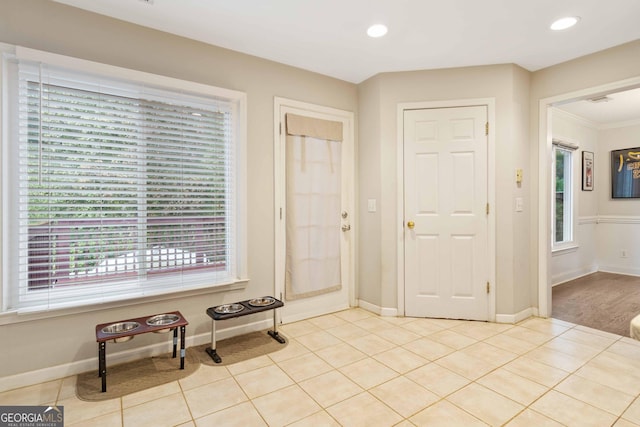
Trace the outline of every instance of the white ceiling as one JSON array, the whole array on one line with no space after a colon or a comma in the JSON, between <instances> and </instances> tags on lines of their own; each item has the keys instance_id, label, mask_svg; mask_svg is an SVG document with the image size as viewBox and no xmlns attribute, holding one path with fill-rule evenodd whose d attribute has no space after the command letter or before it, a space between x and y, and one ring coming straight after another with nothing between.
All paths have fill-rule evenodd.
<instances>
[{"instance_id":1,"label":"white ceiling","mask_svg":"<svg viewBox=\"0 0 640 427\"><path fill-rule=\"evenodd\" d=\"M514 63L533 71L640 38L640 0L206 0L54 0L59 2L127 21L356 83L382 72L428 69L504 63ZM573 29L557 32L549 31L552 20L568 15L580 16L581 20ZM366 36L366 28L373 23L384 23L390 28L387 36L376 40Z\"/></svg>"},{"instance_id":2,"label":"white ceiling","mask_svg":"<svg viewBox=\"0 0 640 427\"><path fill-rule=\"evenodd\" d=\"M636 121L640 119L640 88L621 92L606 94L607 102L594 102L587 100L582 100L559 106L558 108L572 114L586 119L598 125L621 125L627 122Z\"/></svg>"},{"instance_id":3,"label":"white ceiling","mask_svg":"<svg viewBox=\"0 0 640 427\"><path fill-rule=\"evenodd\" d=\"M504 63L514 63L533 71L640 38L640 0L300 0L54 0L59 2L130 22L356 83L382 72L430 69ZM611 102L597 104L581 101L558 107L599 124L615 123L640 119L640 89L630 92L610 95ZM577 27L557 33L548 29L552 21L563 16L580 16ZM389 27L389 33L383 38L373 39L366 36L366 29L373 23L383 23Z\"/></svg>"}]
</instances>

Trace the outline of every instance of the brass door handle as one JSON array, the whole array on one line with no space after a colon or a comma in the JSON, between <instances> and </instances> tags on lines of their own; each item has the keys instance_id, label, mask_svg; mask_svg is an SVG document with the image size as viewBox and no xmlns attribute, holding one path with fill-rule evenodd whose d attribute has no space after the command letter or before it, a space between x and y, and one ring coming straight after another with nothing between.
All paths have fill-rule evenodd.
<instances>
[{"instance_id":1,"label":"brass door handle","mask_svg":"<svg viewBox=\"0 0 640 427\"><path fill-rule=\"evenodd\" d=\"M407 227L410 229L414 229L415 225L415 222L412 221L408 221L407 223Z\"/></svg>"}]
</instances>

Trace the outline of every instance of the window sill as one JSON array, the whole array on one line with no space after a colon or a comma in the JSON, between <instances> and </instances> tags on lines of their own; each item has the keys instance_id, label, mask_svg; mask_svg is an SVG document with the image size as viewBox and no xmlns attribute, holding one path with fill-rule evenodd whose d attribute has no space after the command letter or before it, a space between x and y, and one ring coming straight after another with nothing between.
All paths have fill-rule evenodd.
<instances>
[{"instance_id":1,"label":"window sill","mask_svg":"<svg viewBox=\"0 0 640 427\"><path fill-rule=\"evenodd\" d=\"M552 257L564 255L570 253L576 252L579 248L579 245L574 243L570 243L562 246L558 246L558 247L552 249Z\"/></svg>"},{"instance_id":2,"label":"window sill","mask_svg":"<svg viewBox=\"0 0 640 427\"><path fill-rule=\"evenodd\" d=\"M66 316L99 311L128 306L140 305L145 304L214 293L218 293L245 289L250 279L238 279L237 281L230 283L203 288L180 291L159 295L102 303L69 308L53 309L45 311L33 312L23 312L13 311L0 313L0 326L5 325Z\"/></svg>"}]
</instances>

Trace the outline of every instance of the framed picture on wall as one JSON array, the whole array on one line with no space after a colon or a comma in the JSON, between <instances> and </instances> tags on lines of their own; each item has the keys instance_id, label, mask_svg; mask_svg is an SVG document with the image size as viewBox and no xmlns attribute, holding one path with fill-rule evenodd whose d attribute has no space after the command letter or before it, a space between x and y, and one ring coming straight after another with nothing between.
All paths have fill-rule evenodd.
<instances>
[{"instance_id":1,"label":"framed picture on wall","mask_svg":"<svg viewBox=\"0 0 640 427\"><path fill-rule=\"evenodd\" d=\"M594 187L594 152L582 151L582 191L592 191Z\"/></svg>"},{"instance_id":2,"label":"framed picture on wall","mask_svg":"<svg viewBox=\"0 0 640 427\"><path fill-rule=\"evenodd\" d=\"M640 147L634 148L615 150L611 151L611 171L612 193L612 198L640 198Z\"/></svg>"}]
</instances>

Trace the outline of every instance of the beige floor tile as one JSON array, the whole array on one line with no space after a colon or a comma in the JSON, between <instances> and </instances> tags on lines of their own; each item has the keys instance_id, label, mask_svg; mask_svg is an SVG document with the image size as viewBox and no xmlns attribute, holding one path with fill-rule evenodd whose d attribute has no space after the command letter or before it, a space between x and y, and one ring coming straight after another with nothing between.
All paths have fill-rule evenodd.
<instances>
[{"instance_id":1,"label":"beige floor tile","mask_svg":"<svg viewBox=\"0 0 640 427\"><path fill-rule=\"evenodd\" d=\"M412 322L416 319L414 318L409 317L387 316L382 316L381 319L394 325L399 326Z\"/></svg>"},{"instance_id":2,"label":"beige floor tile","mask_svg":"<svg viewBox=\"0 0 640 427\"><path fill-rule=\"evenodd\" d=\"M61 379L61 385L57 401L61 400L76 396L76 388L77 376L72 376Z\"/></svg>"},{"instance_id":3,"label":"beige floor tile","mask_svg":"<svg viewBox=\"0 0 640 427\"><path fill-rule=\"evenodd\" d=\"M65 426L70 427L76 426L89 427L123 427L123 416L120 411L114 412L107 414L94 418L87 420L82 420L77 423L72 424L67 422L66 415L66 407L65 410Z\"/></svg>"},{"instance_id":4,"label":"beige floor tile","mask_svg":"<svg viewBox=\"0 0 640 427\"><path fill-rule=\"evenodd\" d=\"M398 414L367 392L364 392L349 399L328 408L327 412L342 425L355 427L362 426L362 427L391 426L403 420L403 418Z\"/></svg>"},{"instance_id":5,"label":"beige floor tile","mask_svg":"<svg viewBox=\"0 0 640 427\"><path fill-rule=\"evenodd\" d=\"M478 427L487 426L487 424L478 419L456 406L445 400L441 400L410 418L410 421L417 426L442 427L462 426L469 427Z\"/></svg>"},{"instance_id":6,"label":"beige floor tile","mask_svg":"<svg viewBox=\"0 0 640 427\"><path fill-rule=\"evenodd\" d=\"M338 312L333 314L348 322L353 322L364 319L370 317L375 316L374 314L359 308L354 309L350 309Z\"/></svg>"},{"instance_id":7,"label":"beige floor tile","mask_svg":"<svg viewBox=\"0 0 640 427\"><path fill-rule=\"evenodd\" d=\"M167 396L182 392L182 391L177 381L173 381L173 382L151 388L127 395L122 397L122 407L126 408L134 406L154 400Z\"/></svg>"},{"instance_id":8,"label":"beige floor tile","mask_svg":"<svg viewBox=\"0 0 640 427\"><path fill-rule=\"evenodd\" d=\"M594 381L598 383L615 389L624 393L636 395L640 393L640 373L637 372L636 364L627 358L627 362L622 362L611 353L604 352L593 359L575 373L575 375Z\"/></svg>"},{"instance_id":9,"label":"beige floor tile","mask_svg":"<svg viewBox=\"0 0 640 427\"><path fill-rule=\"evenodd\" d=\"M312 333L301 336L297 338L298 342L312 351L318 351L331 346L341 343L341 340L329 333L325 331L318 331Z\"/></svg>"},{"instance_id":10,"label":"beige floor tile","mask_svg":"<svg viewBox=\"0 0 640 427\"><path fill-rule=\"evenodd\" d=\"M634 423L640 425L640 398L636 398L636 399L626 410L621 417L626 420Z\"/></svg>"},{"instance_id":11,"label":"beige floor tile","mask_svg":"<svg viewBox=\"0 0 640 427\"><path fill-rule=\"evenodd\" d=\"M635 398L635 396L628 394L619 391L584 378L575 375L569 377L555 387L554 389L579 400L618 416L622 414Z\"/></svg>"},{"instance_id":12,"label":"beige floor tile","mask_svg":"<svg viewBox=\"0 0 640 427\"><path fill-rule=\"evenodd\" d=\"M171 426L187 422L191 420L191 415L184 398L182 394L178 393L132 407L123 409L123 423L124 427L144 427Z\"/></svg>"},{"instance_id":13,"label":"beige floor tile","mask_svg":"<svg viewBox=\"0 0 640 427\"><path fill-rule=\"evenodd\" d=\"M238 375L242 373L248 372L252 370L274 365L273 361L269 356L264 355L257 357L253 358L240 362L229 365L227 368L231 375Z\"/></svg>"},{"instance_id":14,"label":"beige floor tile","mask_svg":"<svg viewBox=\"0 0 640 427\"><path fill-rule=\"evenodd\" d=\"M456 350L444 344L434 341L427 337L408 343L402 347L409 350L426 359L433 361L452 353Z\"/></svg>"},{"instance_id":15,"label":"beige floor tile","mask_svg":"<svg viewBox=\"0 0 640 427\"><path fill-rule=\"evenodd\" d=\"M370 356L380 353L395 347L396 345L374 334L370 333L349 341L350 346L351 345L360 351Z\"/></svg>"},{"instance_id":16,"label":"beige floor tile","mask_svg":"<svg viewBox=\"0 0 640 427\"><path fill-rule=\"evenodd\" d=\"M311 352L308 348L299 343L295 338L291 338L287 337L288 341L287 345L282 349L272 353L268 355L270 359L277 363L278 362L296 357Z\"/></svg>"},{"instance_id":17,"label":"beige floor tile","mask_svg":"<svg viewBox=\"0 0 640 427\"><path fill-rule=\"evenodd\" d=\"M393 324L386 322L377 316L372 316L360 320L354 321L353 324L363 329L372 333L380 332L385 329L388 329L396 327Z\"/></svg>"},{"instance_id":18,"label":"beige floor tile","mask_svg":"<svg viewBox=\"0 0 640 427\"><path fill-rule=\"evenodd\" d=\"M201 364L197 371L185 378L179 380L180 387L184 390L188 390L194 388L230 377L230 374L228 370L225 366L212 366Z\"/></svg>"},{"instance_id":19,"label":"beige floor tile","mask_svg":"<svg viewBox=\"0 0 640 427\"><path fill-rule=\"evenodd\" d=\"M575 328L569 330L560 336L561 338L587 345L598 350L603 350L609 347L619 339L592 333Z\"/></svg>"},{"instance_id":20,"label":"beige floor tile","mask_svg":"<svg viewBox=\"0 0 640 427\"><path fill-rule=\"evenodd\" d=\"M304 320L296 322L285 324L278 327L279 332L281 332L286 337L296 338L307 334L320 331L321 329L308 320Z\"/></svg>"},{"instance_id":21,"label":"beige floor tile","mask_svg":"<svg viewBox=\"0 0 640 427\"><path fill-rule=\"evenodd\" d=\"M526 354L525 357L540 362L549 366L563 370L571 373L575 371L585 364L588 360L583 360L570 355L569 354L541 346Z\"/></svg>"},{"instance_id":22,"label":"beige floor tile","mask_svg":"<svg viewBox=\"0 0 640 427\"><path fill-rule=\"evenodd\" d=\"M608 332L595 329L580 325L576 325L573 329L589 333L596 335L598 335L616 340L625 339L619 335Z\"/></svg>"},{"instance_id":23,"label":"beige floor tile","mask_svg":"<svg viewBox=\"0 0 640 427\"><path fill-rule=\"evenodd\" d=\"M530 318L518 323L518 326L528 328L544 334L549 334L554 336L558 336L572 328L575 325L555 319L532 317Z\"/></svg>"},{"instance_id":24,"label":"beige floor tile","mask_svg":"<svg viewBox=\"0 0 640 427\"><path fill-rule=\"evenodd\" d=\"M503 368L547 387L553 387L569 375L569 373L560 369L546 365L526 357L520 357L504 365Z\"/></svg>"},{"instance_id":25,"label":"beige floor tile","mask_svg":"<svg viewBox=\"0 0 640 427\"><path fill-rule=\"evenodd\" d=\"M544 344L541 348L547 348L562 352L567 354L585 363L604 350L595 348L586 344L579 343L573 340L565 339L564 336L557 337Z\"/></svg>"},{"instance_id":26,"label":"beige floor tile","mask_svg":"<svg viewBox=\"0 0 640 427\"><path fill-rule=\"evenodd\" d=\"M454 349L459 350L473 344L477 342L478 340L471 338L451 330L444 330L439 332L434 333L428 336L428 338L434 341L438 342Z\"/></svg>"},{"instance_id":27,"label":"beige floor tile","mask_svg":"<svg viewBox=\"0 0 640 427\"><path fill-rule=\"evenodd\" d=\"M412 381L404 377L399 377L373 388L369 392L401 415L406 418L411 416L441 399L440 397L424 388Z\"/></svg>"},{"instance_id":28,"label":"beige floor tile","mask_svg":"<svg viewBox=\"0 0 640 427\"><path fill-rule=\"evenodd\" d=\"M401 347L397 347L373 356L373 358L401 374L405 373L430 363L428 360L423 358L412 352Z\"/></svg>"},{"instance_id":29,"label":"beige floor tile","mask_svg":"<svg viewBox=\"0 0 640 427\"><path fill-rule=\"evenodd\" d=\"M325 315L309 319L307 320L319 328L324 330L336 327L342 326L348 323L347 321L338 317L333 314Z\"/></svg>"},{"instance_id":30,"label":"beige floor tile","mask_svg":"<svg viewBox=\"0 0 640 427\"><path fill-rule=\"evenodd\" d=\"M221 426L228 427L245 427L249 426L253 427L268 426L254 407L250 402L245 402L238 405L196 419L196 427L217 427Z\"/></svg>"},{"instance_id":31,"label":"beige floor tile","mask_svg":"<svg viewBox=\"0 0 640 427\"><path fill-rule=\"evenodd\" d=\"M633 423L622 418L619 418L613 426L614 427L640 427L640 425Z\"/></svg>"},{"instance_id":32,"label":"beige floor tile","mask_svg":"<svg viewBox=\"0 0 640 427\"><path fill-rule=\"evenodd\" d=\"M185 423L177 425L176 427L196 427L196 424L192 421L190 421Z\"/></svg>"},{"instance_id":33,"label":"beige floor tile","mask_svg":"<svg viewBox=\"0 0 640 427\"><path fill-rule=\"evenodd\" d=\"M640 360L640 346L635 344L620 340L611 345L606 351L620 356L621 356L636 360Z\"/></svg>"},{"instance_id":34,"label":"beige floor tile","mask_svg":"<svg viewBox=\"0 0 640 427\"><path fill-rule=\"evenodd\" d=\"M483 342L519 355L522 355L530 351L539 345L513 337L503 334L498 334L484 340Z\"/></svg>"},{"instance_id":35,"label":"beige floor tile","mask_svg":"<svg viewBox=\"0 0 640 427\"><path fill-rule=\"evenodd\" d=\"M513 327L513 325L487 322L471 321L462 323L450 329L452 331L469 337L476 340L483 340L501 333Z\"/></svg>"},{"instance_id":36,"label":"beige floor tile","mask_svg":"<svg viewBox=\"0 0 640 427\"><path fill-rule=\"evenodd\" d=\"M300 420L320 411L321 407L296 384L269 394L265 395L253 400L254 405L263 418L269 426L284 426Z\"/></svg>"},{"instance_id":37,"label":"beige floor tile","mask_svg":"<svg viewBox=\"0 0 640 427\"><path fill-rule=\"evenodd\" d=\"M498 369L477 380L478 383L488 388L523 405L527 406L548 391L549 388L533 381L525 378L505 369Z\"/></svg>"},{"instance_id":38,"label":"beige floor tile","mask_svg":"<svg viewBox=\"0 0 640 427\"><path fill-rule=\"evenodd\" d=\"M350 364L367 357L368 356L345 342L337 345L317 351L316 354L332 366L338 368Z\"/></svg>"},{"instance_id":39,"label":"beige floor tile","mask_svg":"<svg viewBox=\"0 0 640 427\"><path fill-rule=\"evenodd\" d=\"M449 329L454 327L460 324L465 323L465 321L459 320L449 319L445 319L432 318L428 319L425 319L426 321L443 329Z\"/></svg>"},{"instance_id":40,"label":"beige floor tile","mask_svg":"<svg viewBox=\"0 0 640 427\"><path fill-rule=\"evenodd\" d=\"M402 328L417 334L421 336L427 336L444 329L443 327L436 324L430 321L432 319L414 319L414 320L401 325Z\"/></svg>"},{"instance_id":41,"label":"beige floor tile","mask_svg":"<svg viewBox=\"0 0 640 427\"><path fill-rule=\"evenodd\" d=\"M325 411L321 411L300 420L294 423L288 425L288 427L341 427L339 423Z\"/></svg>"},{"instance_id":42,"label":"beige floor tile","mask_svg":"<svg viewBox=\"0 0 640 427\"><path fill-rule=\"evenodd\" d=\"M108 414L121 411L121 400L120 398L96 402L91 402L83 401L74 396L70 398L61 400L57 402L57 405L64 406L65 423L70 425L102 416Z\"/></svg>"},{"instance_id":43,"label":"beige floor tile","mask_svg":"<svg viewBox=\"0 0 640 427\"><path fill-rule=\"evenodd\" d=\"M562 427L563 425L537 412L530 409L527 409L521 413L508 423L507 422L506 427Z\"/></svg>"},{"instance_id":44,"label":"beige floor tile","mask_svg":"<svg viewBox=\"0 0 640 427\"><path fill-rule=\"evenodd\" d=\"M328 329L327 331L336 337L344 341L349 342L354 339L367 334L368 332L363 329L358 327L350 323L345 324L345 325Z\"/></svg>"},{"instance_id":45,"label":"beige floor tile","mask_svg":"<svg viewBox=\"0 0 640 427\"><path fill-rule=\"evenodd\" d=\"M367 358L349 365L347 365L339 369L341 372L365 390L369 389L398 376L399 374L395 371L389 368L377 361L371 358Z\"/></svg>"},{"instance_id":46,"label":"beige floor tile","mask_svg":"<svg viewBox=\"0 0 640 427\"><path fill-rule=\"evenodd\" d=\"M536 345L541 345L550 340L554 338L554 335L542 333L531 329L520 326L514 326L514 327L504 332L504 335L512 337L526 341Z\"/></svg>"},{"instance_id":47,"label":"beige floor tile","mask_svg":"<svg viewBox=\"0 0 640 427\"><path fill-rule=\"evenodd\" d=\"M408 373L405 376L425 388L441 397L444 397L464 387L472 381L468 379L434 363L431 363Z\"/></svg>"},{"instance_id":48,"label":"beige floor tile","mask_svg":"<svg viewBox=\"0 0 640 427\"><path fill-rule=\"evenodd\" d=\"M290 386L294 383L290 377L277 365L273 365L236 375L235 379L250 399Z\"/></svg>"},{"instance_id":49,"label":"beige floor tile","mask_svg":"<svg viewBox=\"0 0 640 427\"><path fill-rule=\"evenodd\" d=\"M62 380L56 380L7 391L0 393L0 405L20 405L35 406L51 402L56 402L58 399L58 395L61 388Z\"/></svg>"},{"instance_id":50,"label":"beige floor tile","mask_svg":"<svg viewBox=\"0 0 640 427\"><path fill-rule=\"evenodd\" d=\"M592 426L595 427L610 426L617 418L616 416L558 392L552 390L531 405L532 409L558 422L569 426L574 425L584 427Z\"/></svg>"},{"instance_id":51,"label":"beige floor tile","mask_svg":"<svg viewBox=\"0 0 640 427\"><path fill-rule=\"evenodd\" d=\"M299 383L300 387L324 408L328 407L363 392L363 389L340 372L334 370Z\"/></svg>"},{"instance_id":52,"label":"beige floor tile","mask_svg":"<svg viewBox=\"0 0 640 427\"><path fill-rule=\"evenodd\" d=\"M248 400L246 395L233 378L229 378L201 386L184 392L184 396L194 419L199 418L217 411L231 407Z\"/></svg>"},{"instance_id":53,"label":"beige floor tile","mask_svg":"<svg viewBox=\"0 0 640 427\"><path fill-rule=\"evenodd\" d=\"M484 375L493 370L496 366L492 363L487 362L483 360L466 354L462 352L455 352L432 362L437 364L469 379L474 380Z\"/></svg>"},{"instance_id":54,"label":"beige floor tile","mask_svg":"<svg viewBox=\"0 0 640 427\"><path fill-rule=\"evenodd\" d=\"M403 345L413 341L420 338L421 336L413 332L407 330L401 327L396 326L392 326L392 327L375 331L373 331L375 334L388 341L396 345Z\"/></svg>"},{"instance_id":55,"label":"beige floor tile","mask_svg":"<svg viewBox=\"0 0 640 427\"><path fill-rule=\"evenodd\" d=\"M311 378L333 369L332 366L313 353L308 353L295 358L286 360L278 363L279 367L297 383L306 379Z\"/></svg>"},{"instance_id":56,"label":"beige floor tile","mask_svg":"<svg viewBox=\"0 0 640 427\"><path fill-rule=\"evenodd\" d=\"M445 398L450 402L461 408L490 425L502 425L514 417L524 409L524 406L493 391L487 388L477 384L471 384Z\"/></svg>"},{"instance_id":57,"label":"beige floor tile","mask_svg":"<svg viewBox=\"0 0 640 427\"><path fill-rule=\"evenodd\" d=\"M519 356L517 354L483 342L478 342L463 349L461 352L470 356L484 361L495 367L501 366L513 360Z\"/></svg>"},{"instance_id":58,"label":"beige floor tile","mask_svg":"<svg viewBox=\"0 0 640 427\"><path fill-rule=\"evenodd\" d=\"M404 420L399 423L394 425L394 427L416 427L416 425L411 422L407 420Z\"/></svg>"}]
</instances>

